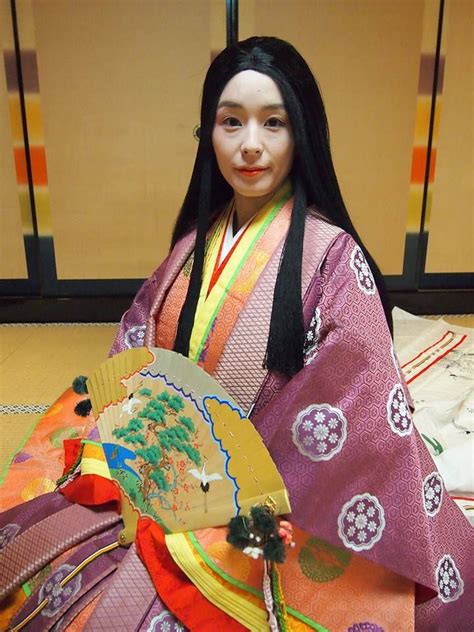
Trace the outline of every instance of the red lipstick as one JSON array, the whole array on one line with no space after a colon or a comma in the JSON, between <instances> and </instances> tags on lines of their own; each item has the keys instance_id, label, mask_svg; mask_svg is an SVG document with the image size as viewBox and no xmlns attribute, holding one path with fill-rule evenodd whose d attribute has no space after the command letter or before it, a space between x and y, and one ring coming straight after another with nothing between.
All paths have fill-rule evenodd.
<instances>
[{"instance_id":1,"label":"red lipstick","mask_svg":"<svg viewBox=\"0 0 474 632\"><path fill-rule=\"evenodd\" d=\"M239 168L238 170L240 174L245 176L246 177L253 177L257 176L267 170L264 168Z\"/></svg>"}]
</instances>

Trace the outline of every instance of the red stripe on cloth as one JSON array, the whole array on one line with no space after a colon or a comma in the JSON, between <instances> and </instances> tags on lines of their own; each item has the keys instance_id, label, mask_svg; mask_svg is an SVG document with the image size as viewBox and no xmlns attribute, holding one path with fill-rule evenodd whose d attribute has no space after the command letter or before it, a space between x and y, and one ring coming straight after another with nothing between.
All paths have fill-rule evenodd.
<instances>
[{"instance_id":1,"label":"red stripe on cloth","mask_svg":"<svg viewBox=\"0 0 474 632\"><path fill-rule=\"evenodd\" d=\"M427 366L418 373L413 376L408 380L407 379L407 384L409 384L425 372L432 366L438 362L449 353L463 343L467 337L466 333L458 342L435 359Z\"/></svg>"}]
</instances>

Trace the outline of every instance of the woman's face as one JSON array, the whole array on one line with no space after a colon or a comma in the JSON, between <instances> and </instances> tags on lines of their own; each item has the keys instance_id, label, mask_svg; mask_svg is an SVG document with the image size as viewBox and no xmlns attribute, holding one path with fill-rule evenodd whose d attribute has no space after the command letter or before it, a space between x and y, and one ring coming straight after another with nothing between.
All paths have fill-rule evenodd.
<instances>
[{"instance_id":1,"label":"woman's face","mask_svg":"<svg viewBox=\"0 0 474 632\"><path fill-rule=\"evenodd\" d=\"M252 70L246 70L234 76L226 85L219 99L212 137L213 146L219 168L223 176L234 191L238 210L239 203L256 212L268 201L288 176L293 162L294 150L294 142L293 135L281 93L275 82L268 76Z\"/></svg>"}]
</instances>

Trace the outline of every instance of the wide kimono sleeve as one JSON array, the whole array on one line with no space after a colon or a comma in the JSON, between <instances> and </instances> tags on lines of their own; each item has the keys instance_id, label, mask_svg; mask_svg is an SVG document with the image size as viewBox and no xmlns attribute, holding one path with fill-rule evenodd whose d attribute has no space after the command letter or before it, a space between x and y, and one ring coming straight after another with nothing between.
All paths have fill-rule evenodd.
<instances>
[{"instance_id":1,"label":"wide kimono sleeve","mask_svg":"<svg viewBox=\"0 0 474 632\"><path fill-rule=\"evenodd\" d=\"M472 528L445 491L443 481L413 424L406 387L398 363L374 279L361 250L349 235L343 233L334 240L313 280L304 302L306 330L305 366L256 417L255 421L287 485L292 506L292 519L302 529L361 555L415 582L418 604L430 599L432 624L417 623L417 630L465 630L471 608L467 602L466 587L472 580L472 567L467 552L472 542Z\"/></svg>"},{"instance_id":2,"label":"wide kimono sleeve","mask_svg":"<svg viewBox=\"0 0 474 632\"><path fill-rule=\"evenodd\" d=\"M143 284L136 295L130 307L122 316L117 334L108 356L112 356L126 349L143 346L147 321L156 292L162 280L166 270L168 259L165 259L162 263L148 279Z\"/></svg>"}]
</instances>

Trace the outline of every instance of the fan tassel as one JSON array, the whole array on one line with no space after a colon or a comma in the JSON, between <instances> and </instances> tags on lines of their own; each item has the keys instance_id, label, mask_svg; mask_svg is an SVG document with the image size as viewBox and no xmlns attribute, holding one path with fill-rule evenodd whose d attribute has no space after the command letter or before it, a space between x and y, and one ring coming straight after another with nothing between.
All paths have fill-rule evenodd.
<instances>
[{"instance_id":1,"label":"fan tassel","mask_svg":"<svg viewBox=\"0 0 474 632\"><path fill-rule=\"evenodd\" d=\"M271 574L269 568L274 563L264 560L263 587L264 602L267 610L269 627L272 632L280 632L277 619L274 613L274 600L273 596Z\"/></svg>"},{"instance_id":2,"label":"fan tassel","mask_svg":"<svg viewBox=\"0 0 474 632\"><path fill-rule=\"evenodd\" d=\"M91 399L84 399L77 404L74 409L75 414L82 417L87 417L90 413L92 409Z\"/></svg>"},{"instance_id":3,"label":"fan tassel","mask_svg":"<svg viewBox=\"0 0 474 632\"><path fill-rule=\"evenodd\" d=\"M271 583L273 599L273 602L280 632L287 632L288 630L287 610L281 583L281 574L278 565L272 562L271 569Z\"/></svg>"},{"instance_id":4,"label":"fan tassel","mask_svg":"<svg viewBox=\"0 0 474 632\"><path fill-rule=\"evenodd\" d=\"M271 632L287 632L289 629L286 606L281 583L281 576L278 564L283 563L286 555L285 547L294 547L293 536L293 528L290 522L286 520L280 520L278 524L275 515L276 506L272 498L268 497L267 501L261 505L256 505L251 508L248 516L237 516L231 519L228 530L227 541L254 559L263 558L263 592L265 608L268 614L268 624Z\"/></svg>"},{"instance_id":5,"label":"fan tassel","mask_svg":"<svg viewBox=\"0 0 474 632\"><path fill-rule=\"evenodd\" d=\"M72 383L72 387L74 392L79 395L84 394L88 394L87 381L88 377L81 375L75 378Z\"/></svg>"}]
</instances>

